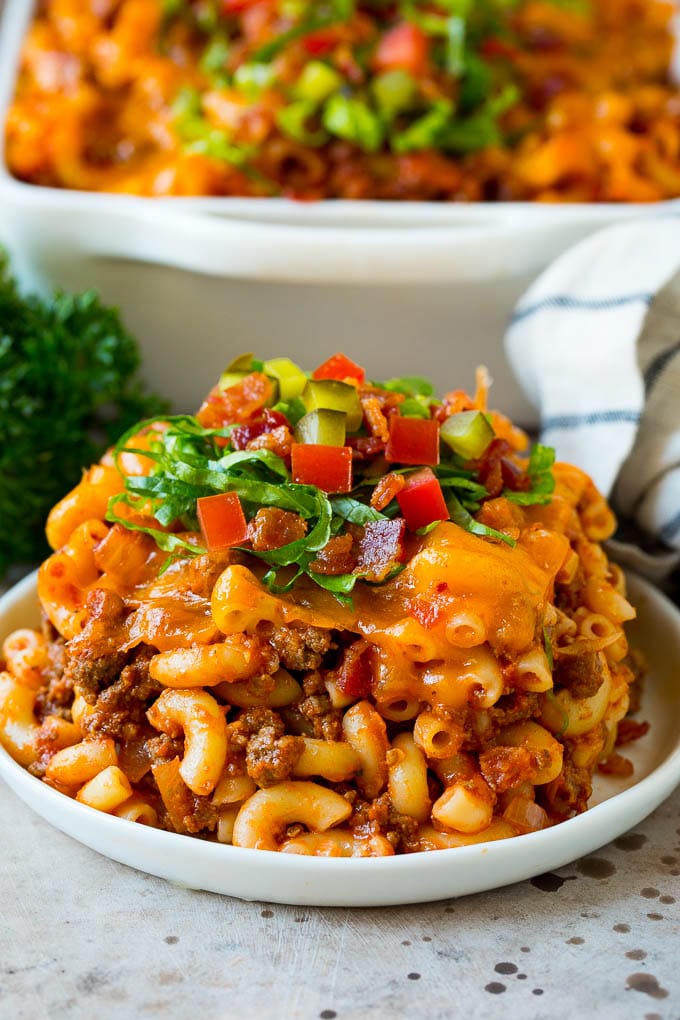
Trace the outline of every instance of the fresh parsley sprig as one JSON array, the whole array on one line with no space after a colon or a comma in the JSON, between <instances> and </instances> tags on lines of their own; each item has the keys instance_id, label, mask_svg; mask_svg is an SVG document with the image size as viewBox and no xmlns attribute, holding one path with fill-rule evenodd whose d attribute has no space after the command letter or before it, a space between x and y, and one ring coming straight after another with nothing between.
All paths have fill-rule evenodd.
<instances>
[{"instance_id":1,"label":"fresh parsley sprig","mask_svg":"<svg viewBox=\"0 0 680 1020\"><path fill-rule=\"evenodd\" d=\"M8 260L0 250L0 513L0 578L11 564L35 562L48 553L43 524L51 507L80 480L82 470L99 457L121 431L140 418L160 413L168 403L146 391L139 377L140 355L134 338L125 329L116 310L103 305L93 291L77 295L58 293L46 298L22 295L10 272Z\"/></svg>"}]
</instances>

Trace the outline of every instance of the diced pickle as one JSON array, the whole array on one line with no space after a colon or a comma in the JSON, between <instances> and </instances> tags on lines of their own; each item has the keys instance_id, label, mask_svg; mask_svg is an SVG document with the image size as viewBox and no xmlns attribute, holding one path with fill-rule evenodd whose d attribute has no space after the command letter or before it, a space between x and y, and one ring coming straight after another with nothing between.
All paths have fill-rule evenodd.
<instances>
[{"instance_id":1,"label":"diced pickle","mask_svg":"<svg viewBox=\"0 0 680 1020\"><path fill-rule=\"evenodd\" d=\"M244 371L236 371L229 368L220 376L218 385L220 390L226 390L239 383L244 379L248 372Z\"/></svg>"},{"instance_id":2,"label":"diced pickle","mask_svg":"<svg viewBox=\"0 0 680 1020\"><path fill-rule=\"evenodd\" d=\"M454 452L466 460L476 459L485 451L494 437L495 433L486 415L480 411L465 411L449 416L440 427L440 438Z\"/></svg>"},{"instance_id":3,"label":"diced pickle","mask_svg":"<svg viewBox=\"0 0 680 1020\"><path fill-rule=\"evenodd\" d=\"M320 409L325 409L343 412L346 416L346 428L349 433L356 431L360 428L363 418L362 408L356 388L350 384L335 380L325 380L309 380L302 395L302 399L308 411Z\"/></svg>"},{"instance_id":4,"label":"diced pickle","mask_svg":"<svg viewBox=\"0 0 680 1020\"><path fill-rule=\"evenodd\" d=\"M297 442L302 443L341 447L345 445L346 431L346 416L344 412L323 408L311 411L300 419L295 429L295 438Z\"/></svg>"},{"instance_id":5,"label":"diced pickle","mask_svg":"<svg viewBox=\"0 0 680 1020\"><path fill-rule=\"evenodd\" d=\"M307 378L303 371L290 359L283 357L268 360L264 362L264 373L278 382L280 399L284 401L290 401L301 395L307 383Z\"/></svg>"},{"instance_id":6,"label":"diced pickle","mask_svg":"<svg viewBox=\"0 0 680 1020\"><path fill-rule=\"evenodd\" d=\"M252 352L248 352L239 355L227 366L226 371L227 373L236 372L244 374L253 371L253 364L255 357Z\"/></svg>"}]
</instances>

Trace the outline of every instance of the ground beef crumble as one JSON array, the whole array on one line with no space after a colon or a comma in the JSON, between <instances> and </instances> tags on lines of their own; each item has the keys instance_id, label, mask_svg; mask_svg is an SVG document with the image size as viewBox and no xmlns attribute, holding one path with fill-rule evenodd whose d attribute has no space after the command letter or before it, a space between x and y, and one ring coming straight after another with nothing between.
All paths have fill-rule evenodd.
<instances>
[{"instance_id":1,"label":"ground beef crumble","mask_svg":"<svg viewBox=\"0 0 680 1020\"><path fill-rule=\"evenodd\" d=\"M555 686L566 688L575 699L586 699L594 696L600 688L604 678L604 670L601 653L589 652L583 652L575 655L562 654L556 658L553 677Z\"/></svg>"},{"instance_id":2,"label":"ground beef crumble","mask_svg":"<svg viewBox=\"0 0 680 1020\"><path fill-rule=\"evenodd\" d=\"M142 645L133 650L131 662L123 667L117 679L98 693L93 710L84 717L83 726L88 733L106 735L115 739L129 741L148 728L146 721L146 712L162 691L162 686L149 675L149 663L155 654L155 649Z\"/></svg>"},{"instance_id":3,"label":"ground beef crumble","mask_svg":"<svg viewBox=\"0 0 680 1020\"><path fill-rule=\"evenodd\" d=\"M236 764L240 773L244 762L248 774L259 787L269 787L288 779L304 748L302 737L285 734L285 725L280 715L269 708L252 708L241 711L237 719L228 725L228 763Z\"/></svg>"},{"instance_id":4,"label":"ground beef crumble","mask_svg":"<svg viewBox=\"0 0 680 1020\"><path fill-rule=\"evenodd\" d=\"M91 705L95 704L100 690L114 681L119 675L127 660L127 654L119 650L123 642L122 631L126 610L123 600L113 592L102 589L93 589L88 596L86 605L88 612L87 622L80 634L70 640L67 645L65 667L65 676L72 686L77 686L84 699Z\"/></svg>"},{"instance_id":5,"label":"ground beef crumble","mask_svg":"<svg viewBox=\"0 0 680 1020\"><path fill-rule=\"evenodd\" d=\"M334 741L342 739L342 710L333 707L328 694L325 692L321 694L311 694L300 701L297 706L299 712L310 724L314 738Z\"/></svg>"},{"instance_id":6,"label":"ground beef crumble","mask_svg":"<svg viewBox=\"0 0 680 1020\"><path fill-rule=\"evenodd\" d=\"M355 800L353 812L349 824L357 838L367 838L378 835L384 836L397 852L407 852L418 849L418 839L417 835L419 824L414 818L398 813L392 805L389 795L387 791L373 801Z\"/></svg>"},{"instance_id":7,"label":"ground beef crumble","mask_svg":"<svg viewBox=\"0 0 680 1020\"><path fill-rule=\"evenodd\" d=\"M564 755L562 772L555 780L543 787L537 787L537 800L549 813L554 818L567 818L574 814L585 810L592 791L592 776L587 768L575 765L573 761L571 742L565 739L564 744Z\"/></svg>"},{"instance_id":8,"label":"ground beef crumble","mask_svg":"<svg viewBox=\"0 0 680 1020\"><path fill-rule=\"evenodd\" d=\"M267 623L259 634L268 641L277 653L283 666L291 670L304 671L316 669L321 665L324 657L333 645L331 631L317 627L293 624L289 626L277 627Z\"/></svg>"},{"instance_id":9,"label":"ground beef crumble","mask_svg":"<svg viewBox=\"0 0 680 1020\"><path fill-rule=\"evenodd\" d=\"M51 626L44 631L48 641L48 667L42 671L44 686L40 688L36 696L35 711L37 719L41 722L47 715L55 715L63 718L70 719L70 708L73 698L73 683L71 677L65 674L66 646L64 639L57 636Z\"/></svg>"}]
</instances>

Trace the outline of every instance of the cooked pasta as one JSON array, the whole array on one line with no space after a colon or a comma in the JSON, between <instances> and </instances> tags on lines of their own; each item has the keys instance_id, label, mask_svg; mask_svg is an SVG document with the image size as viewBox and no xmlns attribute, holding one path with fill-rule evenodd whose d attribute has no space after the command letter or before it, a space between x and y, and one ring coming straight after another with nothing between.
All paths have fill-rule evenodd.
<instances>
[{"instance_id":1,"label":"cooked pasta","mask_svg":"<svg viewBox=\"0 0 680 1020\"><path fill-rule=\"evenodd\" d=\"M153 196L285 196L304 200L321 198L452 201L651 202L680 195L680 95L671 80L673 3L668 0L400 0L302 0L42 0L24 44L16 94L5 125L8 166L17 177L39 185Z\"/></svg>"},{"instance_id":2,"label":"cooked pasta","mask_svg":"<svg viewBox=\"0 0 680 1020\"><path fill-rule=\"evenodd\" d=\"M536 831L586 809L596 768L624 775L630 766L615 748L639 669L628 653L624 624L636 614L625 594L625 579L600 546L615 521L585 474L555 461L551 449L527 442L505 417L486 408L483 378L474 398L457 389L438 399L427 381L413 377L372 384L352 360L336 354L309 375L285 358L262 362L246 354L229 366L196 415L139 424L53 509L47 528L54 551L38 572L43 631L19 629L5 639L0 664L0 741L19 763L62 794L118 818L243 847L321 856L378 856L456 847ZM623 729L625 741L646 727L628 722Z\"/></svg>"}]
</instances>

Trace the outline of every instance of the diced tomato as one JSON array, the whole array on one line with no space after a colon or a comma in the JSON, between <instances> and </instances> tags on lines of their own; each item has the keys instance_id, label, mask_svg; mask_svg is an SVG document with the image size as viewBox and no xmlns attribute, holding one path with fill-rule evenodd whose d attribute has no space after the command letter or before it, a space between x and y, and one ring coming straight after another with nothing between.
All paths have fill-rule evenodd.
<instances>
[{"instance_id":1,"label":"diced tomato","mask_svg":"<svg viewBox=\"0 0 680 1020\"><path fill-rule=\"evenodd\" d=\"M520 52L517 47L500 38L491 36L482 41L480 49L483 56L491 59L496 58L516 59Z\"/></svg>"},{"instance_id":2,"label":"diced tomato","mask_svg":"<svg viewBox=\"0 0 680 1020\"><path fill-rule=\"evenodd\" d=\"M384 451L387 462L411 465L437 465L439 461L439 423L432 419L408 418L393 414L390 418L389 427L389 437Z\"/></svg>"},{"instance_id":3,"label":"diced tomato","mask_svg":"<svg viewBox=\"0 0 680 1020\"><path fill-rule=\"evenodd\" d=\"M197 513L201 530L206 546L211 553L238 545L247 539L247 523L238 495L234 492L226 492L211 496L198 498L197 503Z\"/></svg>"},{"instance_id":4,"label":"diced tomato","mask_svg":"<svg viewBox=\"0 0 680 1020\"><path fill-rule=\"evenodd\" d=\"M253 0L253 3L247 3L241 14L240 21L240 31L247 42L256 44L265 35L272 20L272 0Z\"/></svg>"},{"instance_id":5,"label":"diced tomato","mask_svg":"<svg viewBox=\"0 0 680 1020\"><path fill-rule=\"evenodd\" d=\"M342 353L337 353L329 358L312 373L312 377L317 380L328 379L343 381L350 379L354 380L359 383L363 382L365 378L365 370Z\"/></svg>"},{"instance_id":6,"label":"diced tomato","mask_svg":"<svg viewBox=\"0 0 680 1020\"><path fill-rule=\"evenodd\" d=\"M406 486L396 497L407 525L411 531L415 531L437 521L448 520L450 516L439 481L429 468L425 468L406 479Z\"/></svg>"},{"instance_id":7,"label":"diced tomato","mask_svg":"<svg viewBox=\"0 0 680 1020\"><path fill-rule=\"evenodd\" d=\"M374 54L373 65L376 70L389 70L398 68L408 71L416 78L424 72L428 60L429 42L424 32L417 26L407 22L403 22L388 30L382 37Z\"/></svg>"},{"instance_id":8,"label":"diced tomato","mask_svg":"<svg viewBox=\"0 0 680 1020\"><path fill-rule=\"evenodd\" d=\"M312 55L316 56L325 54L329 52L338 44L339 38L337 29L329 28L331 29L322 29L311 33L305 36L302 42L306 51Z\"/></svg>"},{"instance_id":9,"label":"diced tomato","mask_svg":"<svg viewBox=\"0 0 680 1020\"><path fill-rule=\"evenodd\" d=\"M294 443L291 448L293 481L300 484L314 485L328 493L338 493L351 491L352 486L352 450L348 447L333 447L320 444L312 444Z\"/></svg>"},{"instance_id":10,"label":"diced tomato","mask_svg":"<svg viewBox=\"0 0 680 1020\"><path fill-rule=\"evenodd\" d=\"M222 0L222 9L224 14L229 15L238 14L261 1L259 0Z\"/></svg>"}]
</instances>

